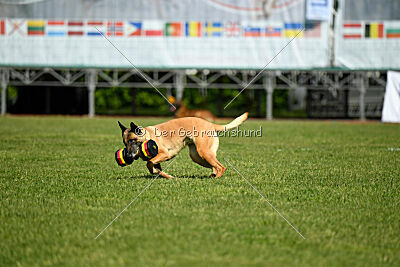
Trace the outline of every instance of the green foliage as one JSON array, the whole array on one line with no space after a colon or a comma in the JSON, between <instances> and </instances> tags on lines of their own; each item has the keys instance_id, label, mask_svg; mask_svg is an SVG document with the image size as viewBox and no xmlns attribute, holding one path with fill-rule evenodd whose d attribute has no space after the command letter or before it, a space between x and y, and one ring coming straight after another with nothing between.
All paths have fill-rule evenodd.
<instances>
[{"instance_id":1,"label":"green foliage","mask_svg":"<svg viewBox=\"0 0 400 267\"><path fill-rule=\"evenodd\" d=\"M287 110L288 104L288 91L286 90L274 90L273 99L274 107L274 111L276 111Z\"/></svg>"},{"instance_id":2,"label":"green foliage","mask_svg":"<svg viewBox=\"0 0 400 267\"><path fill-rule=\"evenodd\" d=\"M200 93L200 90L196 89L189 89L184 91L184 101L188 108L193 109L203 108L207 108L207 102L208 98Z\"/></svg>"},{"instance_id":3,"label":"green foliage","mask_svg":"<svg viewBox=\"0 0 400 267\"><path fill-rule=\"evenodd\" d=\"M140 107L149 108L160 108L166 105L166 100L159 94L152 91L146 90L142 90L137 93L135 101L136 104L140 105Z\"/></svg>"},{"instance_id":4,"label":"green foliage","mask_svg":"<svg viewBox=\"0 0 400 267\"><path fill-rule=\"evenodd\" d=\"M99 114L131 114L132 97L130 88L100 88L96 90L96 112ZM152 89L135 89L136 92L135 97L136 114L143 115L170 115L168 108L168 104L164 98L156 91ZM165 96L166 90L159 89Z\"/></svg>"},{"instance_id":5,"label":"green foliage","mask_svg":"<svg viewBox=\"0 0 400 267\"><path fill-rule=\"evenodd\" d=\"M221 95L218 89L211 88L203 95L199 89L186 88L184 92L184 103L191 109L208 109L218 116L220 109L225 107L234 97L235 99L223 112L223 116L236 116L244 112L249 111L252 116L265 116L266 108L266 94L264 90L257 91L245 90L239 94L241 90L223 89ZM96 112L99 114L131 114L131 105L132 97L130 88L100 88L96 90ZM151 88L149 89L136 89L135 100L135 115L162 115L167 116L172 114L169 110L169 106L165 99L156 91ZM287 106L288 92L284 90L275 90L273 98L274 106L274 114L281 117L305 117L305 112L287 112ZM167 93L165 89L159 88L160 92L165 95ZM257 108L258 100L261 107Z\"/></svg>"},{"instance_id":6,"label":"green foliage","mask_svg":"<svg viewBox=\"0 0 400 267\"><path fill-rule=\"evenodd\" d=\"M73 266L103 265L152 266L241 266L245 265L264 266L369 266L400 265L399 247L400 241L400 126L375 123L277 121L247 120L241 129L262 129L263 136L258 138L221 137L218 158L228 169L223 177L218 179L206 178L211 171L193 163L186 148L172 161L162 164L163 170L176 176L176 180L156 179L96 241L94 237L152 181L144 162L136 161L130 166L122 168L115 163L114 152L123 146L117 120L127 125L131 120L144 126L160 123L165 119L125 118L19 117L6 116L0 119L0 223L0 266L54 265ZM302 239L228 164L226 158L307 238Z\"/></svg>"},{"instance_id":7,"label":"green foliage","mask_svg":"<svg viewBox=\"0 0 400 267\"><path fill-rule=\"evenodd\" d=\"M18 96L18 91L16 87L12 86L8 86L7 89L7 95L8 103L6 104L10 105L14 105L17 100Z\"/></svg>"},{"instance_id":8,"label":"green foliage","mask_svg":"<svg viewBox=\"0 0 400 267\"><path fill-rule=\"evenodd\" d=\"M121 88L114 87L110 88L98 88L95 93L95 97L96 107L97 108L101 110L107 109L114 110L119 109L125 106L130 105L131 100L130 89L128 88Z\"/></svg>"}]
</instances>

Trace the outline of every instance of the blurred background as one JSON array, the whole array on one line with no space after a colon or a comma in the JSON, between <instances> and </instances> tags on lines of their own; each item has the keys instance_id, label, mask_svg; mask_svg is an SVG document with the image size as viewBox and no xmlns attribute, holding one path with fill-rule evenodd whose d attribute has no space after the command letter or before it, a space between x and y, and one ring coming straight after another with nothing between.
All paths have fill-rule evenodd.
<instances>
[{"instance_id":1,"label":"blurred background","mask_svg":"<svg viewBox=\"0 0 400 267\"><path fill-rule=\"evenodd\" d=\"M188 109L203 109L211 111L216 117L233 117L247 110L253 118L338 118L381 119L389 70L400 70L400 0L394 0L192 0L139 0L135 1L79 0L0 0L0 50L1 114L60 114L172 116L171 106L162 95L185 104ZM389 113L396 116L396 101L389 104ZM395 88L400 82L398 76L392 74ZM226 106L236 96L235 100Z\"/></svg>"}]
</instances>

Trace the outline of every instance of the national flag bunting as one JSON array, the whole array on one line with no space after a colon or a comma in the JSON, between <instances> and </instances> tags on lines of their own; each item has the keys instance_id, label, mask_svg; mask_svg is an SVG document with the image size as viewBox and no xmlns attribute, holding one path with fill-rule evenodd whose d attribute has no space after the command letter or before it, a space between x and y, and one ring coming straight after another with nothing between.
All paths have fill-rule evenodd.
<instances>
[{"instance_id":1,"label":"national flag bunting","mask_svg":"<svg viewBox=\"0 0 400 267\"><path fill-rule=\"evenodd\" d=\"M154 37L158 36L177 37L185 36L191 37L277 37L294 38L292 37L320 38L324 31L322 31L324 24L320 22L298 23L250 22L247 24L239 22L201 22L197 21L177 22L166 22L159 20L133 21L119 21L87 20L83 21L67 20L44 20L0 19L0 35L19 35L41 36L45 35L50 37L63 36L100 36L103 34L109 36L124 36L128 37L143 36ZM400 25L389 22L365 22L352 21L341 24L341 34L343 39L357 39L366 38L371 39L396 38L400 38Z\"/></svg>"},{"instance_id":2,"label":"national flag bunting","mask_svg":"<svg viewBox=\"0 0 400 267\"><path fill-rule=\"evenodd\" d=\"M44 35L45 33L45 21L43 20L28 20L28 24L27 22L28 28L28 35Z\"/></svg>"},{"instance_id":3,"label":"national flag bunting","mask_svg":"<svg viewBox=\"0 0 400 267\"><path fill-rule=\"evenodd\" d=\"M282 28L280 27L271 26L267 26L266 28L265 26L265 31L263 35L266 37L281 37L282 32Z\"/></svg>"},{"instance_id":4,"label":"national flag bunting","mask_svg":"<svg viewBox=\"0 0 400 267\"><path fill-rule=\"evenodd\" d=\"M182 36L182 24L179 22L174 22L170 23L166 23L165 28L165 35L168 36L176 36L174 37Z\"/></svg>"},{"instance_id":5,"label":"national flag bunting","mask_svg":"<svg viewBox=\"0 0 400 267\"><path fill-rule=\"evenodd\" d=\"M206 22L205 25L205 29L204 36L209 36L218 37L222 36L222 23L220 22Z\"/></svg>"},{"instance_id":6,"label":"national flag bunting","mask_svg":"<svg viewBox=\"0 0 400 267\"><path fill-rule=\"evenodd\" d=\"M145 36L151 36L149 37L159 36L163 36L163 30L157 30L153 29L155 30L145 30Z\"/></svg>"},{"instance_id":7,"label":"national flag bunting","mask_svg":"<svg viewBox=\"0 0 400 267\"><path fill-rule=\"evenodd\" d=\"M68 21L68 35L72 36L76 36L83 35L84 33L83 25L84 27L84 25L82 21Z\"/></svg>"},{"instance_id":8,"label":"national flag bunting","mask_svg":"<svg viewBox=\"0 0 400 267\"><path fill-rule=\"evenodd\" d=\"M186 22L185 27L185 35L191 37L200 37L202 34L202 26L201 22L196 22L190 21L192 22Z\"/></svg>"},{"instance_id":9,"label":"national flag bunting","mask_svg":"<svg viewBox=\"0 0 400 267\"><path fill-rule=\"evenodd\" d=\"M135 36L139 36L142 35L142 24L141 22L137 22L129 21L129 23L127 25L127 36L131 37Z\"/></svg>"},{"instance_id":10,"label":"national flag bunting","mask_svg":"<svg viewBox=\"0 0 400 267\"><path fill-rule=\"evenodd\" d=\"M261 28L259 27L254 27L248 26L244 28L244 36L247 37L261 37Z\"/></svg>"},{"instance_id":11,"label":"national flag bunting","mask_svg":"<svg viewBox=\"0 0 400 267\"><path fill-rule=\"evenodd\" d=\"M303 25L300 23L285 23L284 26L284 37L291 38L298 37L302 37L304 33L303 34L302 28L303 30Z\"/></svg>"},{"instance_id":12,"label":"national flag bunting","mask_svg":"<svg viewBox=\"0 0 400 267\"><path fill-rule=\"evenodd\" d=\"M384 25L381 23L367 23L369 24L365 24L365 37L368 38L374 38L372 39L383 38L384 36Z\"/></svg>"},{"instance_id":13,"label":"national flag bunting","mask_svg":"<svg viewBox=\"0 0 400 267\"><path fill-rule=\"evenodd\" d=\"M400 38L400 27L396 27L398 28L386 28L386 38L390 39L395 38Z\"/></svg>"},{"instance_id":14,"label":"national flag bunting","mask_svg":"<svg viewBox=\"0 0 400 267\"><path fill-rule=\"evenodd\" d=\"M105 23L102 21L87 21L87 35L90 36L101 36L102 34L106 34L105 27Z\"/></svg>"},{"instance_id":15,"label":"national flag bunting","mask_svg":"<svg viewBox=\"0 0 400 267\"><path fill-rule=\"evenodd\" d=\"M46 35L49 36L65 36L66 34L66 32L65 21L59 20L48 20L47 22L46 31Z\"/></svg>"},{"instance_id":16,"label":"national flag bunting","mask_svg":"<svg viewBox=\"0 0 400 267\"><path fill-rule=\"evenodd\" d=\"M14 19L12 19L7 21L8 22L8 26L6 26L7 34L8 36L15 35L20 35L25 36L27 33L27 29L26 20Z\"/></svg>"},{"instance_id":17,"label":"national flag bunting","mask_svg":"<svg viewBox=\"0 0 400 267\"><path fill-rule=\"evenodd\" d=\"M108 21L107 24L107 36L122 36L124 35L123 28L123 22L121 21Z\"/></svg>"},{"instance_id":18,"label":"national flag bunting","mask_svg":"<svg viewBox=\"0 0 400 267\"><path fill-rule=\"evenodd\" d=\"M160 21L144 21L143 24L144 35L150 37L156 37L163 36L164 32L164 23Z\"/></svg>"},{"instance_id":19,"label":"national flag bunting","mask_svg":"<svg viewBox=\"0 0 400 267\"><path fill-rule=\"evenodd\" d=\"M360 23L344 23L343 26L343 38L346 39L361 39L362 35L362 24Z\"/></svg>"},{"instance_id":20,"label":"national flag bunting","mask_svg":"<svg viewBox=\"0 0 400 267\"><path fill-rule=\"evenodd\" d=\"M229 22L231 23L226 23L224 29L224 35L228 37L236 37L240 36L241 32L241 28L237 22Z\"/></svg>"},{"instance_id":21,"label":"national flag bunting","mask_svg":"<svg viewBox=\"0 0 400 267\"><path fill-rule=\"evenodd\" d=\"M0 20L0 35L5 35L6 33L6 27L5 29L6 25L6 21L4 20Z\"/></svg>"}]
</instances>

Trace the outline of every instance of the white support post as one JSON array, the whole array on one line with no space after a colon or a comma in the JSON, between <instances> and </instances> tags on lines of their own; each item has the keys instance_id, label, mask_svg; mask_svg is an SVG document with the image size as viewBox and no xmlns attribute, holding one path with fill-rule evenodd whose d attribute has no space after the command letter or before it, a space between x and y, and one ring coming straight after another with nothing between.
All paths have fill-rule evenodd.
<instances>
[{"instance_id":1,"label":"white support post","mask_svg":"<svg viewBox=\"0 0 400 267\"><path fill-rule=\"evenodd\" d=\"M94 117L95 115L95 98L96 82L97 74L96 70L88 70L88 74L87 72L88 78L87 82L88 84L88 89L89 93L88 97L89 103L89 109L88 116L90 117Z\"/></svg>"},{"instance_id":2,"label":"white support post","mask_svg":"<svg viewBox=\"0 0 400 267\"><path fill-rule=\"evenodd\" d=\"M264 88L266 92L266 119L268 120L272 120L273 116L273 92L274 88L273 81L273 75L269 73L267 73L264 77Z\"/></svg>"},{"instance_id":3,"label":"white support post","mask_svg":"<svg viewBox=\"0 0 400 267\"><path fill-rule=\"evenodd\" d=\"M182 71L178 71L176 74L175 79L175 86L177 91L176 94L176 98L178 101L182 100L184 91L184 75Z\"/></svg>"},{"instance_id":4,"label":"white support post","mask_svg":"<svg viewBox=\"0 0 400 267\"><path fill-rule=\"evenodd\" d=\"M366 120L365 111L365 102L366 86L365 82L366 83L364 74L360 74L360 90L359 103L360 119L361 121L365 121Z\"/></svg>"},{"instance_id":5,"label":"white support post","mask_svg":"<svg viewBox=\"0 0 400 267\"><path fill-rule=\"evenodd\" d=\"M4 69L1 72L1 115L3 116L6 114L7 110L7 93L8 75L8 70Z\"/></svg>"}]
</instances>

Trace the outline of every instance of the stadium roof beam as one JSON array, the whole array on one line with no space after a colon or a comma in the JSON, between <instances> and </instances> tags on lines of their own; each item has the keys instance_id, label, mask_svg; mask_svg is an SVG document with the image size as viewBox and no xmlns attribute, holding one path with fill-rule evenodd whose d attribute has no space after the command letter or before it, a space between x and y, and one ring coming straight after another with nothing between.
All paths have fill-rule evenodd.
<instances>
[{"instance_id":1,"label":"stadium roof beam","mask_svg":"<svg viewBox=\"0 0 400 267\"><path fill-rule=\"evenodd\" d=\"M287 89L294 88L298 86L306 86L315 89L326 89L330 86L334 86L339 88L352 89L358 74L364 72L355 72L351 71L347 72L340 71L340 72L333 71L329 72L311 71L268 71L259 76L262 77L269 73L271 73L277 77L276 89ZM60 86L64 85L81 87L86 85L85 74L87 70L54 69L48 68L37 71L36 69L2 68L10 71L10 85L29 85ZM196 75L189 75L181 72L187 79L185 86L192 88L202 88L207 87L227 89L238 89L248 84L251 77L241 79L237 74L246 76L250 72L244 72L234 73L227 71L210 71L208 74L201 72L201 78ZM134 87L152 88L135 70L112 70L109 75L105 70L98 70L98 74L97 85L103 87L113 87L117 86L126 87ZM161 71L155 70L155 79L146 74L144 75L153 83L161 87L175 87L175 82L170 79L176 75L176 71ZM374 80L377 86L384 87L386 83L382 76L377 78L375 72L368 72L368 79ZM249 87L251 89L264 89L263 85L256 82L260 79L256 79ZM218 79L224 76L229 78L229 83L221 82ZM49 74L53 79L45 75ZM166 73L161 76L160 73Z\"/></svg>"}]
</instances>

